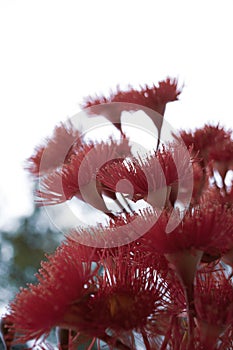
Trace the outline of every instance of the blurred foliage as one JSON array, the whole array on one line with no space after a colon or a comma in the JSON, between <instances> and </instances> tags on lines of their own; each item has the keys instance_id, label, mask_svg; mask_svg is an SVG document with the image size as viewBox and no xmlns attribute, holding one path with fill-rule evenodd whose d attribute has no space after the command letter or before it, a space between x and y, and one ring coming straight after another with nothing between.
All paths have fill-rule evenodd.
<instances>
[{"instance_id":1,"label":"blurred foliage","mask_svg":"<svg viewBox=\"0 0 233 350\"><path fill-rule=\"evenodd\" d=\"M1 238L0 261L0 303L4 304L8 302L7 298L12 298L19 287L25 287L27 283L36 282L35 274L40 266L41 260L45 259L45 253L50 253L54 251L62 239L62 235L48 227L48 218L44 218L44 215L40 208L36 208L31 216L20 220L18 228L14 231L4 231L0 232Z\"/></svg>"}]
</instances>

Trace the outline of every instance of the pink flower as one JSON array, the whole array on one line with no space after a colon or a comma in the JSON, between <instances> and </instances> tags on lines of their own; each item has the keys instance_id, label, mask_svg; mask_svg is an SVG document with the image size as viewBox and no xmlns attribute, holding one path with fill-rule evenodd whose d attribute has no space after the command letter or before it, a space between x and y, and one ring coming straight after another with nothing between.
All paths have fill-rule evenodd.
<instances>
[{"instance_id":1,"label":"pink flower","mask_svg":"<svg viewBox=\"0 0 233 350\"><path fill-rule=\"evenodd\" d=\"M98 209L107 210L104 202L100 196L101 192L101 185L97 180L97 174L99 170L104 164L110 160L127 156L130 152L130 148L126 139L123 139L119 142L111 140L110 143L88 144L76 149L74 154L71 155L69 162L47 175L41 178L39 189L37 192L37 202L46 205L58 204L70 199L75 196L94 206Z\"/></svg>"},{"instance_id":2,"label":"pink flower","mask_svg":"<svg viewBox=\"0 0 233 350\"><path fill-rule=\"evenodd\" d=\"M190 184L190 178L192 174L192 164L193 160L191 159L188 151L177 145L175 145L155 152L146 158L144 159L130 158L120 161L110 162L101 168L98 174L98 178L103 186L115 192L120 192L129 195L131 200L136 201L140 199L146 199L150 204L161 207L166 204L166 197L162 204L163 193L158 192L164 190L170 193L169 188L176 189L178 181L180 187L188 187Z\"/></svg>"},{"instance_id":3,"label":"pink flower","mask_svg":"<svg viewBox=\"0 0 233 350\"><path fill-rule=\"evenodd\" d=\"M37 276L38 280L38 285L29 285L27 289L22 289L10 306L10 319L14 325L18 336L17 341L27 341L31 339L39 340L43 335L44 339L53 327L58 326L64 329L72 329L77 333L77 337L99 338L113 346L120 343L122 349L130 349L134 347L123 345L119 339L124 335L132 338L134 329L138 332L145 332L148 321L152 315L159 322L159 316L163 307L167 305L169 297L168 286L165 282L161 273L154 267L152 263L148 265L148 261L144 255L135 251L132 258L131 247L116 250L114 256L110 255L108 250L103 253L98 264L95 264L95 269L91 266L92 254L82 246L72 243L63 243L53 255L49 256L47 262L42 263L42 267Z\"/></svg>"},{"instance_id":4,"label":"pink flower","mask_svg":"<svg viewBox=\"0 0 233 350\"><path fill-rule=\"evenodd\" d=\"M150 88L147 84L139 90L136 90L131 87L129 87L128 91L122 91L119 89L114 93L110 93L110 97L106 97L102 96L94 98L90 97L86 98L86 99L82 106L84 108L88 108L97 105L109 103L113 102L117 102L135 104L149 108L163 115L165 110L165 107L168 102L176 101L181 92L178 88L176 79L167 78L167 79L158 83L158 88L154 85ZM129 109L133 107L128 106ZM122 105L126 108L126 105Z\"/></svg>"},{"instance_id":5,"label":"pink flower","mask_svg":"<svg viewBox=\"0 0 233 350\"><path fill-rule=\"evenodd\" d=\"M91 269L91 256L86 256L85 263L78 258L80 253L83 257L85 248L74 245L63 244L57 250L54 255L49 256L47 262L42 262L41 265L42 266L37 277L39 283L35 285L30 284L28 288L22 289L10 306L10 318L16 329L20 341L24 342L34 338L38 340L43 335L48 335L52 327L59 325L66 325L65 315L72 307L72 303L82 304L86 299L90 293L89 286L93 276Z\"/></svg>"},{"instance_id":6,"label":"pink flower","mask_svg":"<svg viewBox=\"0 0 233 350\"><path fill-rule=\"evenodd\" d=\"M112 92L109 97L101 96L91 97L87 97L82 105L82 108L87 109L88 113L96 115L96 114L103 115L121 131L121 113L124 111L131 111L138 110L141 105L147 114L153 120L160 134L162 123L162 118L156 117L155 112L159 113L160 115L164 115L167 102L176 101L181 92L178 88L178 84L176 79L167 78L167 79L158 83L158 87L154 85L150 88L147 84L139 90L136 90L130 86L127 91L123 91L118 88L116 92Z\"/></svg>"},{"instance_id":7,"label":"pink flower","mask_svg":"<svg viewBox=\"0 0 233 350\"><path fill-rule=\"evenodd\" d=\"M45 139L45 145L37 147L35 154L30 157L27 162L27 168L33 175L40 176L46 173L50 172L54 169L61 166L65 163L69 162L69 160L74 151L74 148L80 146L82 143L81 136L78 130L77 131L70 121L66 124L62 123L54 129L53 137Z\"/></svg>"},{"instance_id":8,"label":"pink flower","mask_svg":"<svg viewBox=\"0 0 233 350\"><path fill-rule=\"evenodd\" d=\"M194 303L195 301L196 319L201 342L206 347L204 348L210 350L216 348L215 346L219 341L221 344L220 337L228 327L232 325L233 319L233 283L225 275L222 271L212 273L206 272L199 274L196 282Z\"/></svg>"},{"instance_id":9,"label":"pink flower","mask_svg":"<svg viewBox=\"0 0 233 350\"><path fill-rule=\"evenodd\" d=\"M182 130L180 132L180 136L184 142L187 147L192 146L194 154L198 153L198 157L203 159L204 163L208 163L211 159L210 154L213 148L217 147L221 150L224 158L224 151L226 143L229 143L231 139L231 131L227 131L222 127L218 125L214 126L213 125L205 124L203 128L199 128L194 131L189 131L189 132Z\"/></svg>"},{"instance_id":10,"label":"pink flower","mask_svg":"<svg viewBox=\"0 0 233 350\"><path fill-rule=\"evenodd\" d=\"M147 246L148 249L155 250L163 254L167 254L189 249L196 249L206 251L213 249L223 252L226 250L228 243L232 240L233 230L233 219L231 211L226 209L223 209L221 205L202 204L187 211L182 220L179 220L180 216L179 210L176 214L178 224L170 233L166 233L166 227L170 217L170 213L168 211L164 210L156 222L146 233L140 240L142 244ZM145 221L153 219L153 213L145 213L144 218Z\"/></svg>"},{"instance_id":11,"label":"pink flower","mask_svg":"<svg viewBox=\"0 0 233 350\"><path fill-rule=\"evenodd\" d=\"M232 241L233 229L233 220L231 212L219 206L202 205L191 209L185 214L183 219L179 222L179 212L177 212L178 223L171 233L166 233L166 229L169 219L169 212L164 210L156 222L146 232L138 241L139 247L164 254L169 263L169 265L176 273L180 280L185 292L188 310L192 310L193 304L193 285L197 269L205 252L211 255L223 254L226 251L230 241ZM153 213L147 213L143 219L148 223L153 220ZM189 312L189 327L192 327L192 311ZM137 227L138 231L141 228Z\"/></svg>"},{"instance_id":12,"label":"pink flower","mask_svg":"<svg viewBox=\"0 0 233 350\"><path fill-rule=\"evenodd\" d=\"M221 144L216 143L210 150L209 153L209 159L210 161L209 166L211 170L211 173L214 174L214 171L217 170L222 179L223 184L224 186L224 181L228 170L232 170L233 168L233 141L231 140L227 140Z\"/></svg>"}]
</instances>

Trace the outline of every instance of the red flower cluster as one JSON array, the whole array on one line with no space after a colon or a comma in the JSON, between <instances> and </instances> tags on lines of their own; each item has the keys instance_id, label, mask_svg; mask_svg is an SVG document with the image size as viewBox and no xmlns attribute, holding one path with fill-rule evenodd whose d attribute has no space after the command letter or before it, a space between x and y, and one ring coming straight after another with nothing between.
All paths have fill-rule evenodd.
<instances>
[{"instance_id":1,"label":"red flower cluster","mask_svg":"<svg viewBox=\"0 0 233 350\"><path fill-rule=\"evenodd\" d=\"M91 227L74 227L59 248L42 263L37 277L38 283L20 291L9 307L3 333L12 335L6 340L8 348L15 342L36 339L36 344L41 344L53 327L58 327L59 347L69 349L78 348L85 343L88 350L97 345L99 350L102 345L110 349L135 350L139 349L154 350L228 350L233 349L233 286L232 281L233 255L233 187L229 183L233 161L233 148L232 133L219 126L207 125L192 132L180 131L174 142L166 145L154 145L154 151L145 156L132 155L130 141L123 134L116 140L109 136L109 142L86 142L71 122L56 128L53 136L29 159L28 168L38 182L36 193L37 203L45 205L59 204L76 197L107 214L106 221ZM162 118L156 123L149 111L164 114L166 103L177 100L180 93L176 80L168 79L150 88L146 86L138 90L131 88L127 91L118 90L109 97L89 98L83 107L90 109L90 113L104 115L121 129L121 113L126 110L135 110L135 104L145 107L161 133ZM107 108L108 103L115 104L112 110ZM95 106L100 106L97 110L91 108Z\"/></svg>"},{"instance_id":2,"label":"red flower cluster","mask_svg":"<svg viewBox=\"0 0 233 350\"><path fill-rule=\"evenodd\" d=\"M159 191L165 188L175 190L178 181L183 182L182 180L190 181L190 178L192 174L192 163L190 159L190 154L179 145L174 145L166 149L159 150L144 159L139 158L127 159L119 163L119 161L108 163L99 170L98 178L104 187L110 189L114 192L121 192L130 195L132 185L134 189L131 199L134 201L141 199L146 199L151 204L156 203L158 206L160 201ZM122 178L123 179L128 181L121 182Z\"/></svg>"},{"instance_id":3,"label":"red flower cluster","mask_svg":"<svg viewBox=\"0 0 233 350\"><path fill-rule=\"evenodd\" d=\"M163 277L165 272L160 274L156 268L159 264L158 262L148 268L147 259L141 254L135 252L132 259L130 248L118 248L112 256L107 250L99 256L98 264L93 268L91 263L94 250L90 251L83 246L76 244L72 241L64 243L58 248L54 255L48 256L48 261L43 263L38 275L38 285L29 285L29 289L22 289L11 306L11 313L10 318L18 332L18 341L25 341L34 337L37 341L42 335L47 335L52 327L57 326L67 329L72 329L81 334L115 344L119 341L123 333L128 334L134 329L145 331L147 320L152 314L159 314L169 298L168 286ZM107 329L111 330L111 338L108 334Z\"/></svg>"}]
</instances>

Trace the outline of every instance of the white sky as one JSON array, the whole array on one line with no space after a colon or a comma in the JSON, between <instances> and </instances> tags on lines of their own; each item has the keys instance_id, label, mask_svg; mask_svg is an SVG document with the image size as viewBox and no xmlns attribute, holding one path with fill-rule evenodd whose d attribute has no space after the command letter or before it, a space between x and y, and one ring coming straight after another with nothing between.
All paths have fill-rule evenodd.
<instances>
[{"instance_id":1,"label":"white sky","mask_svg":"<svg viewBox=\"0 0 233 350\"><path fill-rule=\"evenodd\" d=\"M232 47L233 37L233 0L216 1L212 0L198 0L194 1L182 0L139 1L135 0L102 1L40 0L0 0L0 148L1 169L0 176L0 224L11 218L27 213L31 208L28 185L22 161L31 155L35 145L45 136L51 132L55 124L71 115L85 96L97 92L106 92L117 85L152 83L164 78L168 75L179 78L181 84L185 82L185 88L179 102L169 104L166 113L166 119L174 128L199 126L208 121L219 121L228 127L232 127L233 105L232 90L233 74L233 52Z\"/></svg>"}]
</instances>

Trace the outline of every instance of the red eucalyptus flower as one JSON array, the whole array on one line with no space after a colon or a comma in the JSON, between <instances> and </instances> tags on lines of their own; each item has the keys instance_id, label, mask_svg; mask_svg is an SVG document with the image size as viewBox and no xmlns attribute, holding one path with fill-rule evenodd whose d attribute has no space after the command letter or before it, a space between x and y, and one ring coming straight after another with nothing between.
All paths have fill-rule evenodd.
<instances>
[{"instance_id":1,"label":"red eucalyptus flower","mask_svg":"<svg viewBox=\"0 0 233 350\"><path fill-rule=\"evenodd\" d=\"M63 244L57 250L54 255L49 256L47 262L42 262L37 278L39 283L35 285L30 284L27 289L22 289L10 306L10 319L13 323L17 332L19 341L25 342L31 339L38 339L43 335L48 335L52 327L60 325L66 325L65 315L72 307L72 303L82 304L91 292L89 287L92 280L93 274L91 267L91 256L86 256L85 263L79 259L79 255L84 256L85 252L84 248L77 245L72 245Z\"/></svg>"},{"instance_id":2,"label":"red eucalyptus flower","mask_svg":"<svg viewBox=\"0 0 233 350\"><path fill-rule=\"evenodd\" d=\"M188 132L184 130L180 131L180 136L184 142L187 147L192 146L195 154L198 152L198 157L202 158L205 163L209 161L210 159L209 155L213 147L218 147L224 154L225 144L231 141L231 131L227 131L222 127L219 126L219 124L215 126L211 125L205 124L203 128L196 129L195 131L190 131Z\"/></svg>"},{"instance_id":3,"label":"red eucalyptus flower","mask_svg":"<svg viewBox=\"0 0 233 350\"><path fill-rule=\"evenodd\" d=\"M199 128L192 132L181 131L180 136L187 147L192 146L192 153L199 157L197 160L201 169L194 168L194 182L193 203L197 204L202 193L204 191L208 188L209 182L214 182L216 186L219 183L216 180L216 170L222 178L222 187L226 190L225 178L228 170L232 169L233 161L233 142L231 138L231 130L226 130L218 125L215 126L206 124L203 128ZM201 175L200 169L202 171Z\"/></svg>"},{"instance_id":4,"label":"red eucalyptus flower","mask_svg":"<svg viewBox=\"0 0 233 350\"><path fill-rule=\"evenodd\" d=\"M190 310L189 317L189 331L191 332L192 325L193 291L193 285L196 272L204 252L206 252L212 255L221 254L225 252L230 241L232 241L233 227L233 218L231 212L223 210L222 206L212 206L202 205L202 206L191 209L185 214L183 219L180 221L180 215L177 211L177 226L173 220L175 226L171 233L165 233L169 219L169 213L164 210L156 222L144 232L146 232L138 241L141 246L151 251L154 250L165 255L172 269L174 269L181 282L185 292L188 310ZM145 215L144 220L151 222L154 215L150 213Z\"/></svg>"},{"instance_id":5,"label":"red eucalyptus flower","mask_svg":"<svg viewBox=\"0 0 233 350\"><path fill-rule=\"evenodd\" d=\"M113 220L107 225L100 224L96 226L92 226L87 228L88 229L79 227L71 231L68 237L68 240L72 240L77 242L88 247L93 247L97 248L97 253L98 255L98 250L103 251L106 249L114 252L121 246L127 245L126 248L128 251L128 244L133 243L137 237L137 231L132 230L135 227L134 222L140 217L136 214L133 215L127 215L126 218L121 216L117 217Z\"/></svg>"},{"instance_id":6,"label":"red eucalyptus flower","mask_svg":"<svg viewBox=\"0 0 233 350\"><path fill-rule=\"evenodd\" d=\"M101 191L101 187L96 178L98 171L104 164L110 160L127 156L130 152L130 148L127 140L123 138L121 142L112 141L109 143L104 143L84 145L78 149L76 149L74 154L70 157L69 163L64 164L62 168L57 169L48 175L40 179L40 188L36 195L38 195L37 202L47 205L61 203L75 196L94 206L98 209L102 209L104 211L107 209L99 194Z\"/></svg>"},{"instance_id":7,"label":"red eucalyptus flower","mask_svg":"<svg viewBox=\"0 0 233 350\"><path fill-rule=\"evenodd\" d=\"M209 159L219 163L225 163L229 165L229 167L233 165L233 141L230 139L226 139L221 145L217 144L214 144L211 148L209 152Z\"/></svg>"},{"instance_id":8,"label":"red eucalyptus flower","mask_svg":"<svg viewBox=\"0 0 233 350\"><path fill-rule=\"evenodd\" d=\"M223 190L216 187L209 187L204 193L200 199L200 203L212 203L213 206L222 206L222 211L228 210L229 214L233 216L233 187L228 191L230 192L223 191ZM232 267L233 267L233 237L229 236L228 240L226 242L226 248L222 256L219 252L215 251L215 253L213 250L213 260L215 260L214 257L219 258L221 257L222 261L226 264ZM210 255L209 258L211 257Z\"/></svg>"},{"instance_id":9,"label":"red eucalyptus flower","mask_svg":"<svg viewBox=\"0 0 233 350\"><path fill-rule=\"evenodd\" d=\"M196 318L201 342L206 350L216 349L216 344L219 343L221 344L220 337L228 327L232 325L233 321L233 286L232 281L228 279L222 271L211 273L205 273L199 274L196 282L194 303L195 301Z\"/></svg>"},{"instance_id":10,"label":"red eucalyptus flower","mask_svg":"<svg viewBox=\"0 0 233 350\"><path fill-rule=\"evenodd\" d=\"M71 245L63 243L56 251L53 255L48 256L48 262L41 262L41 268L37 274L38 284L36 285L29 284L28 288L23 288L10 305L10 319L13 323L17 332L19 341L27 341L31 339L38 339L43 335L47 336L53 326L71 326L66 321L65 316L72 307L72 303L80 304L85 303L86 300L93 291L95 283L93 281L94 272L91 267L91 257L90 252L85 252L85 247L76 245ZM80 254L83 259L78 259Z\"/></svg>"},{"instance_id":11,"label":"red eucalyptus flower","mask_svg":"<svg viewBox=\"0 0 233 350\"><path fill-rule=\"evenodd\" d=\"M209 186L205 191L200 199L200 202L209 202L214 203L218 205L220 205L220 204L224 207L233 208L233 182L231 186L231 187L225 191L215 186L214 187Z\"/></svg>"},{"instance_id":12,"label":"red eucalyptus flower","mask_svg":"<svg viewBox=\"0 0 233 350\"><path fill-rule=\"evenodd\" d=\"M150 250L155 250L161 254L175 254L190 251L191 255L194 250L202 251L212 253L225 253L232 241L233 237L233 220L232 211L215 203L211 204L202 204L187 211L182 220L181 221L179 211L176 212L177 224L174 220L174 229L169 233L165 233L170 217L169 211L164 210L158 219L139 240L140 244L147 247ZM143 220L153 222L154 213L145 213Z\"/></svg>"},{"instance_id":13,"label":"red eucalyptus flower","mask_svg":"<svg viewBox=\"0 0 233 350\"><path fill-rule=\"evenodd\" d=\"M18 341L27 341L34 338L38 341L42 334L45 338L53 327L58 326L65 329L74 329L78 334L103 340L111 345L116 345L124 332L133 336L133 330L143 331L151 314L158 317L158 321L161 308L166 305L169 296L168 287L157 270L153 266L148 267L147 261L143 255L136 253L132 259L130 250L120 248L115 253L114 257L105 252L95 270L91 268L91 257L84 247L74 244L63 243L57 250L54 255L49 256L47 262L42 263L42 267L37 276L39 284L35 285L30 284L27 289L22 289L10 306L10 319L13 323L17 333ZM96 273L102 265L102 273Z\"/></svg>"},{"instance_id":14,"label":"red eucalyptus flower","mask_svg":"<svg viewBox=\"0 0 233 350\"><path fill-rule=\"evenodd\" d=\"M47 205L61 203L72 198L74 196L79 194L79 190L78 175L79 168L83 160L90 151L93 150L94 146L93 144L88 144L90 145L85 145L79 149L77 155L73 155L70 159L69 163L65 164L60 168L56 169L40 179L40 184L39 189L37 192L37 197L36 202Z\"/></svg>"},{"instance_id":15,"label":"red eucalyptus flower","mask_svg":"<svg viewBox=\"0 0 233 350\"><path fill-rule=\"evenodd\" d=\"M117 89L116 93L112 92L109 97L102 96L93 98L89 96L87 97L82 105L82 108L89 108L88 113L91 114L99 114L103 115L112 122L113 122L115 126L121 130L121 124L120 120L122 111L131 111L139 109L136 105L143 106L145 111L153 120L160 134L160 130L162 125L162 119L155 115L154 111L162 115L164 115L166 104L169 102L176 101L181 92L178 88L178 84L176 79L167 78L167 79L158 83L158 88L154 85L150 88L147 84L139 90L135 90L130 85L127 91L122 91ZM92 108L96 106L99 108Z\"/></svg>"},{"instance_id":16,"label":"red eucalyptus flower","mask_svg":"<svg viewBox=\"0 0 233 350\"><path fill-rule=\"evenodd\" d=\"M166 193L160 192L162 190L170 193L168 189L169 188L177 189L177 184L179 181L179 186L184 188L189 187L192 173L192 162L188 151L181 146L172 146L166 150L165 148L152 154L145 159L129 158L120 162L119 161L107 163L106 165L101 168L98 174L98 178L102 185L114 192L120 192L129 195L134 202L140 199L145 199L151 204L159 207L165 205L166 201Z\"/></svg>"},{"instance_id":17,"label":"red eucalyptus flower","mask_svg":"<svg viewBox=\"0 0 233 350\"><path fill-rule=\"evenodd\" d=\"M165 110L165 107L168 102L176 101L181 92L178 88L178 84L176 79L167 78L167 79L158 83L158 88L154 85L150 88L147 84L139 90L136 90L131 87L129 87L128 91L121 91L119 88L115 93L111 93L109 97L99 96L101 97L96 96L96 98L88 97L86 99L82 106L83 108L87 108L91 107L95 105L104 104L113 102L117 102L135 104L147 107L163 115ZM128 106L129 110L133 106ZM126 108L126 105L122 105Z\"/></svg>"},{"instance_id":18,"label":"red eucalyptus flower","mask_svg":"<svg viewBox=\"0 0 233 350\"><path fill-rule=\"evenodd\" d=\"M220 144L215 144L210 150L209 154L210 164L209 163L211 170L212 174L214 174L214 170L217 170L220 175L222 179L223 184L224 186L224 180L228 171L233 169L233 141L231 140L226 140L223 144L219 145Z\"/></svg>"},{"instance_id":19,"label":"red eucalyptus flower","mask_svg":"<svg viewBox=\"0 0 233 350\"><path fill-rule=\"evenodd\" d=\"M113 330L116 336L121 335L121 332L136 329L140 330L146 325L148 316L157 312L159 316L159 309L165 304L163 297L166 291L166 285L155 275L155 271L151 269L143 267L135 262L133 266L114 260L114 263L113 268L106 271L106 280L103 281L98 292L90 303L90 316L98 322L101 328L105 329L109 328Z\"/></svg>"},{"instance_id":20,"label":"red eucalyptus flower","mask_svg":"<svg viewBox=\"0 0 233 350\"><path fill-rule=\"evenodd\" d=\"M40 176L57 168L57 167L61 167L64 163L68 163L73 152L75 147L81 146L82 142L80 133L73 125L70 121L66 123L62 123L54 129L53 136L45 140L45 145L40 146L36 149L35 154L28 159L27 164L28 162L27 168L33 175Z\"/></svg>"},{"instance_id":21,"label":"red eucalyptus flower","mask_svg":"<svg viewBox=\"0 0 233 350\"><path fill-rule=\"evenodd\" d=\"M119 248L114 257L106 255L102 257L103 269L103 276L98 277L98 286L96 290L87 302L88 311L87 315L80 319L75 308L67 317L78 326L77 328L82 332L87 332L92 336L102 339L113 345L117 345L117 339L121 339L126 336L133 338L133 330L139 333L144 333L148 320L152 314L159 325L161 309L166 306L169 296L168 287L157 271L152 267L148 267L147 262L141 254L136 254L132 260L130 250L127 255L125 249ZM130 349L135 349L135 345L131 344ZM111 335L111 340L106 336Z\"/></svg>"}]
</instances>

